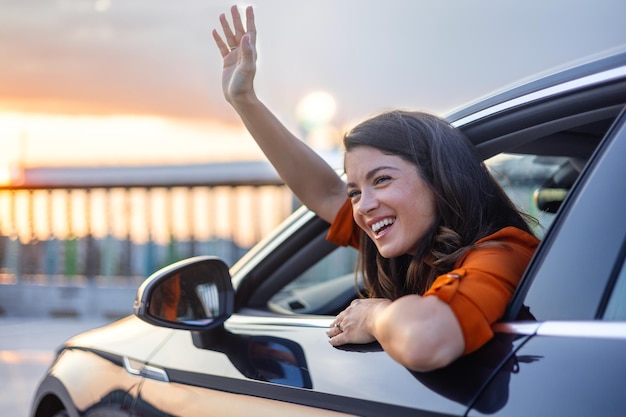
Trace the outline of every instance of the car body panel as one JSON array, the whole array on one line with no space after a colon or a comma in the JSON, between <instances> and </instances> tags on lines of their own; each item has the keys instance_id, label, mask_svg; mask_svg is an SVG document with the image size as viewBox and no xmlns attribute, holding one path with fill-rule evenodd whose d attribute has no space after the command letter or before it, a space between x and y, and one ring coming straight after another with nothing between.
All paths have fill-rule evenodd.
<instances>
[{"instance_id":1,"label":"car body panel","mask_svg":"<svg viewBox=\"0 0 626 417\"><path fill-rule=\"evenodd\" d=\"M178 416L195 417L218 416L222 417L237 416L265 416L290 417L294 416L311 417L337 417L351 415L323 409L299 405L291 402L276 401L256 396L249 396L243 397L239 394L228 392L224 390L209 390L201 386L177 383L168 384L168 396L163 396L161 383L147 380L142 386L141 403L150 404L149 413L142 413L142 407L136 408L137 416L145 415L154 416ZM156 409L151 407L156 405Z\"/></svg>"},{"instance_id":2,"label":"car body panel","mask_svg":"<svg viewBox=\"0 0 626 417\"><path fill-rule=\"evenodd\" d=\"M624 65L626 53L626 48L623 47L594 57L583 59L577 64L567 64L561 69L552 69L542 74L538 74L501 89L464 105L460 108L451 112L447 117L455 126L462 126L473 123L484 116L488 116L521 106L526 106L549 97L561 95L565 92L577 90L597 84L605 84L611 80L620 81L624 79Z\"/></svg>"},{"instance_id":3,"label":"car body panel","mask_svg":"<svg viewBox=\"0 0 626 417\"><path fill-rule=\"evenodd\" d=\"M424 415L462 415L499 366L500 360L510 354L524 338L495 338L490 347L441 372L422 373L409 371L394 361L377 344L345 346L337 349L329 344L324 333L330 323L329 319L319 319L320 325L311 325L311 318L281 318L272 323L272 318L264 318L261 325L256 317L246 324L246 317L235 315L232 323L226 322L227 335L222 333L216 346L200 349L193 345L192 337L188 332L178 331L150 361L150 365L165 369L171 381L207 388L207 399L213 390L256 396L364 416L392 413L397 416L410 415L420 412ZM278 355L271 357L251 359L252 352L259 352L253 347L256 337L265 342L270 340L275 344L298 341L298 346L289 346L290 359L277 359ZM304 378L298 377L289 380L268 377L268 370L279 368L285 373L295 373L294 369L305 369L310 378L311 386L298 386ZM170 409L169 399L150 397L142 390L142 401L162 404L163 409ZM282 362L282 366L267 365L269 361L276 363ZM389 391L389 381L393 381L394 389ZM285 361L292 361L297 357L298 361L285 365ZM201 397L193 401L203 401L201 392L196 394ZM483 401L485 407L492 406ZM301 354L293 354L298 349Z\"/></svg>"},{"instance_id":4,"label":"car body panel","mask_svg":"<svg viewBox=\"0 0 626 417\"><path fill-rule=\"evenodd\" d=\"M101 328L92 330L73 337L66 342L66 347L70 348L77 347L105 351L114 355L126 356L139 361L145 362L150 356L163 342L168 337L175 331L171 329L153 326L133 316L128 316Z\"/></svg>"},{"instance_id":5,"label":"car body panel","mask_svg":"<svg viewBox=\"0 0 626 417\"><path fill-rule=\"evenodd\" d=\"M40 384L33 400L33 408L50 395L56 395L70 413L77 413L81 416L93 413L97 410L106 410L117 413L129 413L137 396L142 378L141 370L152 353L172 334L173 330L151 326L133 316L129 316L106 326L78 335L67 341L58 354L54 362Z\"/></svg>"},{"instance_id":6,"label":"car body panel","mask_svg":"<svg viewBox=\"0 0 626 417\"><path fill-rule=\"evenodd\" d=\"M511 372L507 397L501 409L493 413L482 413L474 409L469 415L517 416L522 415L537 416L541 415L556 416L615 416L622 415L626 409L626 397L623 392L626 370L626 361L623 356L626 351L626 338L598 338L581 335L568 337L544 335L534 337L524 344L515 354L515 370ZM489 395L492 390L503 390L494 381L482 395Z\"/></svg>"},{"instance_id":7,"label":"car body panel","mask_svg":"<svg viewBox=\"0 0 626 417\"><path fill-rule=\"evenodd\" d=\"M70 349L62 350L36 392L34 404L46 403L48 397L53 395L58 398L72 417L79 416L90 416L105 412L113 416L129 416L138 395L142 378L127 373L122 365L121 359L83 349ZM39 413L45 413L45 407Z\"/></svg>"}]
</instances>

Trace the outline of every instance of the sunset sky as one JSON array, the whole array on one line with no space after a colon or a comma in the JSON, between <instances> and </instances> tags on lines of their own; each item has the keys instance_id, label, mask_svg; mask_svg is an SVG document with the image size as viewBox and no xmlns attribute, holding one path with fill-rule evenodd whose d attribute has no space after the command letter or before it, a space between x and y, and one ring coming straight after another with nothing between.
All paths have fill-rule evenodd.
<instances>
[{"instance_id":1,"label":"sunset sky","mask_svg":"<svg viewBox=\"0 0 626 417\"><path fill-rule=\"evenodd\" d=\"M224 101L221 91L221 59L209 32L218 25L218 15L228 10L233 0L0 0L0 166L20 164L27 166L147 164L173 164L262 157L233 112ZM619 0L572 1L566 0L533 0L512 2L497 0L375 0L259 0L241 5L254 4L257 16L259 67L256 83L259 94L289 127L298 131L297 107L310 93L323 92L333 97L336 108L329 123L341 131L356 120L394 106L443 113L518 80L568 62L626 45L626 2Z\"/></svg>"}]
</instances>

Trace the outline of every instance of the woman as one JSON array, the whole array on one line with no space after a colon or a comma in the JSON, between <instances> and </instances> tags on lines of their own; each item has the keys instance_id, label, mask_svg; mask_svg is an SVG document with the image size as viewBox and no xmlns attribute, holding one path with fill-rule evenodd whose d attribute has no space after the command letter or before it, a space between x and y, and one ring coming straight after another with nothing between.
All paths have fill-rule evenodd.
<instances>
[{"instance_id":1,"label":"woman","mask_svg":"<svg viewBox=\"0 0 626 417\"><path fill-rule=\"evenodd\" d=\"M249 131L284 181L304 204L332 225L327 239L341 245L352 245L359 248L359 267L364 276L367 298L360 298L338 315L328 333L332 345L378 341L390 356L409 369L423 371L439 368L480 347L492 337L491 325L501 317L538 243L524 218L489 174L467 139L457 130L435 116L417 112L395 111L378 115L353 128L344 138L347 185L325 161L288 131L256 96L253 85L256 68L256 29L252 7L246 8L246 29L237 8L232 7L232 27L223 13L220 18L224 39L214 29L213 36L224 60L222 84L225 97L238 113Z\"/></svg>"}]
</instances>

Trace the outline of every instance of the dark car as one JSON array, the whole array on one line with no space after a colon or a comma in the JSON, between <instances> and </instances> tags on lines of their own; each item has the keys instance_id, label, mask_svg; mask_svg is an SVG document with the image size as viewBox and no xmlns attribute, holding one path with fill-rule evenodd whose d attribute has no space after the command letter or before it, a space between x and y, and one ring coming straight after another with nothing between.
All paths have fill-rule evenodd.
<instances>
[{"instance_id":1,"label":"dark car","mask_svg":"<svg viewBox=\"0 0 626 417\"><path fill-rule=\"evenodd\" d=\"M542 240L502 320L494 326L496 335L486 346L442 369L430 372L411 372L394 361L376 344L331 347L325 333L334 316L355 298L354 249L337 247L325 240L328 224L303 207L230 269L216 257L196 257L171 265L148 278L138 290L134 315L71 339L62 347L35 394L31 415L35 417L69 416L322 416L349 415L372 416L539 416L623 416L626 412L626 169L626 52L621 52L506 90L449 115L448 120L464 131L485 158L490 169L519 205L539 219L543 227L536 231Z\"/></svg>"}]
</instances>

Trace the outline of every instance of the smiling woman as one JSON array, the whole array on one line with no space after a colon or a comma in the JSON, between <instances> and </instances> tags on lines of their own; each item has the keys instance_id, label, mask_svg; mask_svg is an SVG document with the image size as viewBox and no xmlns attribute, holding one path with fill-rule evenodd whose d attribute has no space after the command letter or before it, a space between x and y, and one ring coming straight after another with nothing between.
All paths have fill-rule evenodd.
<instances>
[{"instance_id":1,"label":"smiling woman","mask_svg":"<svg viewBox=\"0 0 626 417\"><path fill-rule=\"evenodd\" d=\"M445 366L463 355L471 353L489 341L493 335L491 325L502 315L538 243L527 222L528 218L518 210L487 170L473 145L463 133L435 115L414 111L387 111L360 123L344 135L346 185L336 171L281 123L257 95L254 84L257 67L257 32L254 12L251 6L245 8L245 25L238 7L230 8L231 22L224 13L218 17L223 34L214 29L213 38L223 58L222 89L226 98L284 181L306 206L331 225L327 239L337 245L354 246L359 250L358 270L364 279L364 295L338 314L327 334L333 346L378 342L391 357L410 370L426 371Z\"/></svg>"}]
</instances>

